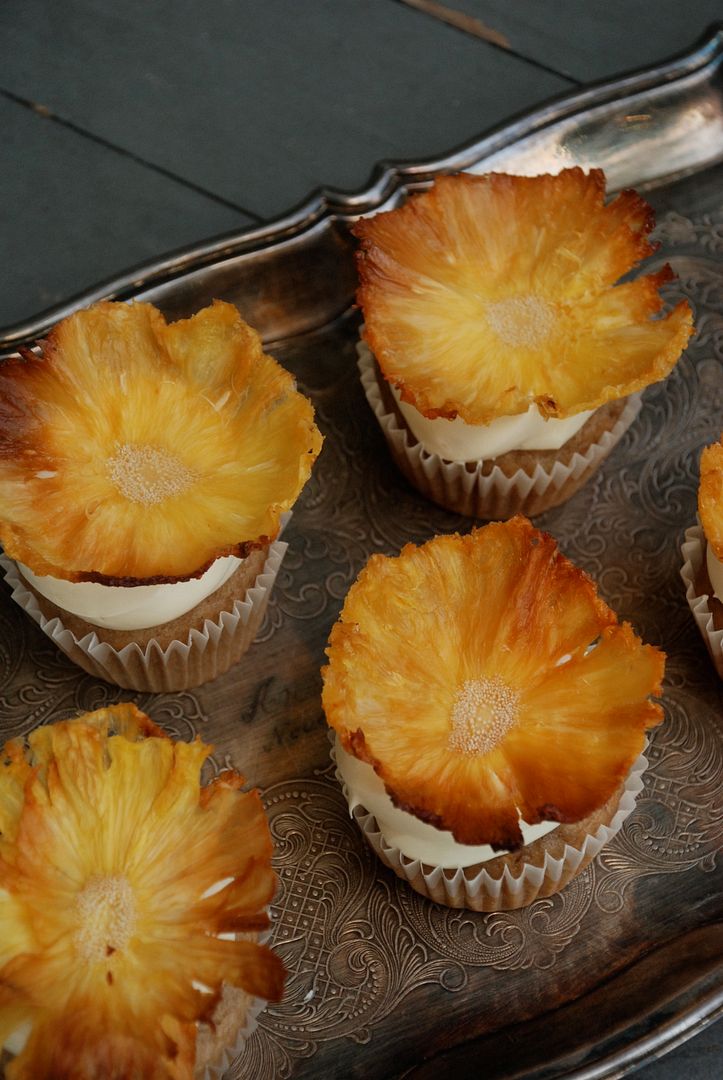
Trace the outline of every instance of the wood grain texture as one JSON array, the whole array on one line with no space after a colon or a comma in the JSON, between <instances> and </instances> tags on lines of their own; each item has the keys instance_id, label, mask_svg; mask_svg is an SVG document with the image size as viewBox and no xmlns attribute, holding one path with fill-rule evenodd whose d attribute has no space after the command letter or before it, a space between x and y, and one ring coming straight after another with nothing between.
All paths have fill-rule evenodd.
<instances>
[{"instance_id":1,"label":"wood grain texture","mask_svg":"<svg viewBox=\"0 0 723 1080\"><path fill-rule=\"evenodd\" d=\"M128 158L57 125L46 118L0 96L0 116L5 164L0 173L0 231L3 268L0 296L0 325L7 325L35 313L128 266L206 236L251 224L251 219L150 170Z\"/></svg>"},{"instance_id":2,"label":"wood grain texture","mask_svg":"<svg viewBox=\"0 0 723 1080\"><path fill-rule=\"evenodd\" d=\"M0 76L0 86L46 106L60 116L267 218L287 210L320 184L353 190L364 185L375 161L384 158L425 158L448 150L511 115L570 87L567 81L391 0L308 0L304 3L209 0L200 7L189 0L129 0L120 6L107 0L67 0L61 5L49 5L43 0L10 0L0 8L0 29L6 56Z\"/></svg>"},{"instance_id":3,"label":"wood grain texture","mask_svg":"<svg viewBox=\"0 0 723 1080\"><path fill-rule=\"evenodd\" d=\"M723 1066L723 1024L719 1021L664 1056L645 1066L635 1072L636 1080L713 1080L719 1080Z\"/></svg>"},{"instance_id":4,"label":"wood grain texture","mask_svg":"<svg viewBox=\"0 0 723 1080\"><path fill-rule=\"evenodd\" d=\"M481 20L447 5L436 0L399 0L402 2L448 24L491 43L509 49L509 42L505 36L485 25Z\"/></svg>"},{"instance_id":5,"label":"wood grain texture","mask_svg":"<svg viewBox=\"0 0 723 1080\"><path fill-rule=\"evenodd\" d=\"M441 0L440 5L457 15L480 20L491 34L500 35L514 54L542 64L568 77L584 83L615 75L663 60L687 48L712 24L723 19L723 7L718 0L655 0L553 0L451 0Z\"/></svg>"}]
</instances>

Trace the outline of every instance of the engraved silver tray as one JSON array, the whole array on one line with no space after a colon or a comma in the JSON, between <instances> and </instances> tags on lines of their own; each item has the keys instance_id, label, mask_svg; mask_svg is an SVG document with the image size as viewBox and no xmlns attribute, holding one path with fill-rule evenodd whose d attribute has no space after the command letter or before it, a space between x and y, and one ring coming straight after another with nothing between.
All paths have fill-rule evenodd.
<instances>
[{"instance_id":1,"label":"engraved silver tray","mask_svg":"<svg viewBox=\"0 0 723 1080\"><path fill-rule=\"evenodd\" d=\"M215 767L231 762L262 788L274 832L280 888L274 907L274 943L290 970L285 1000L262 1014L258 1028L227 1075L235 1080L282 1078L433 1078L483 1072L487 1080L617 1077L687 1038L723 1012L720 844L723 836L721 689L687 608L679 573L681 533L695 518L698 454L723 428L723 120L723 30L716 31L692 52L656 68L559 99L441 159L417 164L378 166L367 189L354 195L322 190L292 214L267 227L222 237L138 268L0 335L0 356L35 338L69 311L103 297L149 299L172 317L185 316L216 297L235 302L313 399L326 444L285 537L291 543L259 639L239 665L215 683L179 695L138 695L94 680L64 658L3 591L0 606L0 735L19 736L40 723L130 698L180 738L199 734L216 745ZM615 610L668 653L664 725L654 732L644 792L623 830L598 859L559 895L518 912L483 915L442 909L421 899L374 860L353 823L330 768L319 677L327 636L349 586L372 551L396 553L405 542L471 526L470 522L434 507L409 488L393 466L359 384L353 356L359 321L353 309L355 278L348 225L356 216L392 206L442 171L554 171L567 164L604 167L612 188L642 187L658 210L661 249L652 263L671 262L679 276L669 296L687 295L695 308L698 334L671 378L647 391L640 417L596 477L566 505L537 519L591 575Z\"/></svg>"}]
</instances>

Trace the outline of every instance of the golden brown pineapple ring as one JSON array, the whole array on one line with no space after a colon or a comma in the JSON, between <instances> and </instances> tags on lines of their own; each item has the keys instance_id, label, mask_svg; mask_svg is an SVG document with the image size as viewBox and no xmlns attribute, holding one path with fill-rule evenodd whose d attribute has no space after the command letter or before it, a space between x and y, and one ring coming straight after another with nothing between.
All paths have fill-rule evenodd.
<instances>
[{"instance_id":1,"label":"golden brown pineapple ring","mask_svg":"<svg viewBox=\"0 0 723 1080\"><path fill-rule=\"evenodd\" d=\"M198 576L220 555L242 556L277 537L281 513L295 503L322 445L310 402L296 391L293 376L263 352L258 334L242 320L234 305L217 302L192 317L169 325L151 304L100 303L65 319L50 334L39 357L31 352L0 365L0 539L9 556L27 564L34 572L72 580L121 585L162 583Z\"/></svg>"},{"instance_id":2,"label":"golden brown pineapple ring","mask_svg":"<svg viewBox=\"0 0 723 1080\"><path fill-rule=\"evenodd\" d=\"M225 983L276 1001L282 994L284 971L280 959L266 947L232 934L259 931L270 924L265 909L275 890L269 830L258 793L240 791L244 779L232 769L220 773L210 785L200 787L200 770L212 747L172 741L132 704L121 704L35 730L27 739L7 743L0 761L0 1047L19 1026L30 1025L24 1047L5 1070L8 1080L52 1080L58 1077L137 1076L193 1080L198 1025L211 1020Z\"/></svg>"},{"instance_id":3,"label":"golden brown pineapple ring","mask_svg":"<svg viewBox=\"0 0 723 1080\"><path fill-rule=\"evenodd\" d=\"M466 535L439 536L419 547L408 544L397 558L373 555L348 593L340 619L331 630L322 705L345 750L374 766L395 805L452 834L459 843L514 850L522 844L519 818L532 825L541 821L578 822L603 805L617 791L644 746L646 730L662 721L662 708L648 697L659 693L665 654L641 641L600 598L592 581L559 552L554 539L520 517L492 524Z\"/></svg>"},{"instance_id":4,"label":"golden brown pineapple ring","mask_svg":"<svg viewBox=\"0 0 723 1080\"><path fill-rule=\"evenodd\" d=\"M701 522L706 538L718 560L723 562L723 436L720 442L703 449L700 464L700 479L698 497L698 506Z\"/></svg>"},{"instance_id":5,"label":"golden brown pineapple ring","mask_svg":"<svg viewBox=\"0 0 723 1080\"><path fill-rule=\"evenodd\" d=\"M525 412L534 402L543 416L563 418L624 397L668 375L692 333L692 313L685 300L662 318L659 287L673 275L669 267L624 284L615 284L654 249L647 237L653 226L653 211L635 191L624 191L606 206L604 173L573 168L554 176L459 175L440 177L428 191L411 197L402 207L358 221L353 231L360 240L358 301L365 315L365 335L386 379L400 389L401 396L428 418L458 416L473 426Z\"/></svg>"}]
</instances>

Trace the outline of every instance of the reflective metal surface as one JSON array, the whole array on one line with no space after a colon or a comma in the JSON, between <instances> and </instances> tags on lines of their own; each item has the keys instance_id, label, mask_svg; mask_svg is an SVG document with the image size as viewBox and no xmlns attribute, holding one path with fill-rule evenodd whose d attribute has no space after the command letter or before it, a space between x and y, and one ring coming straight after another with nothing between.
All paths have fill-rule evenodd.
<instances>
[{"instance_id":1,"label":"reflective metal surface","mask_svg":"<svg viewBox=\"0 0 723 1080\"><path fill-rule=\"evenodd\" d=\"M677 1043L720 1014L723 1007L720 850L723 837L721 689L688 610L678 573L680 536L694 519L699 449L719 437L723 420L723 165L722 41L720 34L683 61L560 101L438 162L379 170L368 191L352 197L326 193L274 227L226 238L141 269L5 335L4 351L36 336L70 308L106 295L152 299L173 316L188 314L214 297L234 300L313 399L326 444L285 537L290 545L259 639L237 667L212 684L178 695L134 695L93 679L69 663L3 593L0 609L0 730L5 738L81 710L131 698L180 738L198 734L215 743L214 767L231 762L263 790L273 829L281 886L274 908L274 940L290 971L286 999L263 1013L257 1030L227 1075L237 1080L406 1076L419 1080L483 1069L486 1080L615 1077ZM670 260L679 276L669 296L688 295L695 310L698 334L669 380L646 391L642 413L598 474L571 501L538 519L573 560L593 576L615 611L668 653L664 724L653 734L643 796L622 831L596 861L561 893L519 912L479 915L429 905L374 861L349 815L328 763L328 745L319 696L325 642L349 586L371 551L397 552L403 544L471 524L424 501L396 472L360 388L355 363L354 271L346 222L357 214L390 205L438 171L466 167L480 172L490 166L540 171L570 162L604 166L617 186L646 185L659 212L661 249L653 265Z\"/></svg>"}]
</instances>

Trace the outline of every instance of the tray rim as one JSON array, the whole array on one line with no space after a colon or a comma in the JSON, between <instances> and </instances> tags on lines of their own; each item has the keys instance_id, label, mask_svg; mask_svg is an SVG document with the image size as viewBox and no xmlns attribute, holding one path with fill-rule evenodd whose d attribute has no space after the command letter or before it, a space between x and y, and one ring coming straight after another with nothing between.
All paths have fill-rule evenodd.
<instances>
[{"instance_id":1,"label":"tray rim","mask_svg":"<svg viewBox=\"0 0 723 1080\"><path fill-rule=\"evenodd\" d=\"M699 988L681 987L681 1006L676 1011L667 997L653 1003L649 1011L631 1015L629 1025L618 1033L619 1046L608 1047L607 1042L616 1035L596 1039L592 1034L587 1040L580 1039L574 1048L579 1055L586 1054L584 1064L572 1065L573 1051L564 1050L554 1057L545 1059L538 1068L521 1072L514 1068L507 1074L497 1073L497 1080L556 1080L616 1080L658 1059L723 1018L723 979L719 963L717 984L711 987L710 973L704 973L690 985L698 982ZM479 1063L485 1042L502 1034L504 1028L491 1033L470 1038L429 1057L395 1076L392 1080L430 1080L429 1066L441 1067L440 1076L468 1076L467 1069ZM679 937L675 937L646 953L579 998L564 1003L548 1015L555 1016L589 997L625 980L641 965L659 958L664 962L665 956L683 938L694 936L710 939L713 950L723 930L723 921L710 921ZM626 1033L637 1024L649 1024L636 1038L626 1039ZM523 1030L529 1021L524 1021L513 1028ZM717 969L712 965L714 977Z\"/></svg>"},{"instance_id":2,"label":"tray rim","mask_svg":"<svg viewBox=\"0 0 723 1080\"><path fill-rule=\"evenodd\" d=\"M380 161L373 166L368 185L354 193L321 186L291 210L261 225L232 230L139 263L17 323L0 328L0 358L42 337L53 325L80 308L105 299L128 300L152 286L159 287L196 270L242 255L254 255L297 239L317 227L328 227L335 219L353 219L375 211L401 189L412 190L429 182L441 173L460 170L549 127L629 95L660 88L709 69L711 77L723 62L723 20L711 24L692 46L668 59L611 79L604 79L552 97L535 108L522 112L440 156L420 161ZM660 183L677 174L661 174Z\"/></svg>"},{"instance_id":3,"label":"tray rim","mask_svg":"<svg viewBox=\"0 0 723 1080\"><path fill-rule=\"evenodd\" d=\"M442 173L461 169L566 119L573 119L621 97L663 87L698 72L714 74L723 63L723 22L716 22L690 48L661 63L651 65L613 79L606 79L563 93L488 130L444 155L420 161L381 161L374 166L367 186L355 192L320 187L289 211L262 225L233 230L138 264L20 322L0 329L0 357L12 353L18 346L37 340L55 323L80 308L103 299L128 300L152 286L168 285L192 272L242 255L251 258L263 251L278 250L332 224L336 219L350 220L374 211L401 190L414 190ZM696 992L694 983L680 988L693 994L693 1001L671 1016L663 1007L653 1012L649 1029L608 1053L602 1045L597 1058L592 1050L597 1040L590 1040L588 1048L593 1054L583 1066L568 1068L564 1055L544 1063L547 1068L558 1066L563 1070L554 1074L567 1080L613 1080L665 1054L723 1017L723 972L719 965L718 986ZM479 1048L489 1036L474 1036L455 1045L459 1064L479 1063ZM424 1064L443 1063L445 1052L429 1056ZM644 954L626 969L626 975L652 954ZM652 951L663 954L676 937ZM413 1080L416 1067L401 1074ZM675 174L662 174L661 182L670 181ZM632 1014L627 1032L640 1017Z\"/></svg>"}]
</instances>

